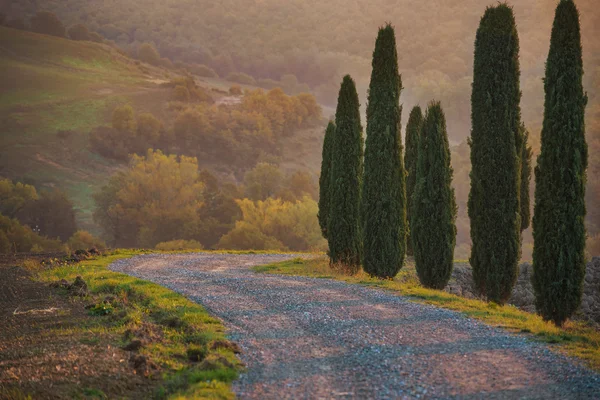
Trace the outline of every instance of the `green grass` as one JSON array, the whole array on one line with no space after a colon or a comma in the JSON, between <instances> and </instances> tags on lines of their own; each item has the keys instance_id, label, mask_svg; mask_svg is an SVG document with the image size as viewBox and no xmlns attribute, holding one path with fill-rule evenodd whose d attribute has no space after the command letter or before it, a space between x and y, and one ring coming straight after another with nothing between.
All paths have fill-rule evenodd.
<instances>
[{"instance_id":1,"label":"green grass","mask_svg":"<svg viewBox=\"0 0 600 400\"><path fill-rule=\"evenodd\" d=\"M142 348L139 352L163 368L163 385L156 394L156 398L183 399L230 399L234 397L230 389L230 383L238 376L239 362L231 350L221 348L213 350L209 346L212 341L225 339L225 329L218 319L211 317L201 306L170 290L152 283L108 270L107 266L118 259L130 257L143 252L133 251L117 251L101 258L39 272L37 278L42 281L47 282L63 279L71 280L80 275L86 282L91 294L86 301L101 304L103 298L108 295L115 297L111 313L93 313L86 324L62 329L54 334L81 336L80 343L93 346L99 342L99 337L111 336L119 339L115 345L122 346L127 343L126 332L150 323L162 331L163 339ZM200 347L207 360L212 362L209 367L188 361L188 351ZM100 397L91 388L85 395Z\"/></svg>"},{"instance_id":2,"label":"green grass","mask_svg":"<svg viewBox=\"0 0 600 400\"><path fill-rule=\"evenodd\" d=\"M581 359L594 369L600 372L600 331L586 323L577 321L569 321L561 328L543 320L539 315L522 311L513 306L507 305L501 306L497 304L473 299L468 299L441 291L424 288L420 285L412 261L407 264L394 279L382 280L370 277L362 271L352 276L345 275L330 268L327 257L320 257L310 260L296 259L254 268L255 271L264 273L337 279L349 283L382 288L410 298L415 301L440 307L460 312L469 317L480 320L489 325L500 327L515 333L526 333L536 340L551 344L552 349Z\"/></svg>"}]
</instances>

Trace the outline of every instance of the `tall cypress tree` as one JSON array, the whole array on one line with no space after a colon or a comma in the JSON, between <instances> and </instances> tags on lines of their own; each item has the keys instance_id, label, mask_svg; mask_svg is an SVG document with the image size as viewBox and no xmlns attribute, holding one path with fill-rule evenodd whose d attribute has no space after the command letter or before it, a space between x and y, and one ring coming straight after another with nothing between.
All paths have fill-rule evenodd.
<instances>
[{"instance_id":1,"label":"tall cypress tree","mask_svg":"<svg viewBox=\"0 0 600 400\"><path fill-rule=\"evenodd\" d=\"M544 79L545 95L544 118L541 139L541 152L538 157L535 173L536 185L533 224L534 249L533 254L533 284L538 312L545 318L560 326L580 306L585 272L585 260L584 255L586 235L584 221L586 209L584 200L587 162L587 150L584 115L587 97L583 90L582 79L583 74L582 53L578 10L572 0L561 0L556 9Z\"/></svg>"},{"instance_id":2,"label":"tall cypress tree","mask_svg":"<svg viewBox=\"0 0 600 400\"><path fill-rule=\"evenodd\" d=\"M520 151L519 149L521 167L520 190L520 202L521 232L528 228L530 224L531 217L530 206L531 208L529 190L532 168L531 164L532 154L532 150L528 143L529 133L524 124L522 124L519 131L520 135Z\"/></svg>"},{"instance_id":3,"label":"tall cypress tree","mask_svg":"<svg viewBox=\"0 0 600 400\"><path fill-rule=\"evenodd\" d=\"M367 112L367 133L365 155L365 175L363 195L363 221L364 225L363 240L363 268L368 274L382 278L394 277L403 265L406 248L406 233L407 229L406 212L405 176L400 131L401 109L399 105L399 98L402 88L401 79L399 74L395 36L393 27L389 24L379 30L372 61L372 72L369 90Z\"/></svg>"},{"instance_id":4,"label":"tall cypress tree","mask_svg":"<svg viewBox=\"0 0 600 400\"><path fill-rule=\"evenodd\" d=\"M332 151L335 132L335 124L333 121L329 121L324 138L322 153L321 173L319 180L319 201L318 205L319 209L318 214L318 218L323 237L327 240L327 230L330 208L330 189L331 173Z\"/></svg>"},{"instance_id":5,"label":"tall cypress tree","mask_svg":"<svg viewBox=\"0 0 600 400\"><path fill-rule=\"evenodd\" d=\"M428 107L420 136L417 169L417 182L413 196L412 203L411 225L417 273L422 284L426 287L437 289L443 289L450 279L453 266L453 258L456 239L456 223L457 209L454 190L452 186L453 171L451 165L451 159L446 127L445 115L439 102L432 102Z\"/></svg>"},{"instance_id":6,"label":"tall cypress tree","mask_svg":"<svg viewBox=\"0 0 600 400\"><path fill-rule=\"evenodd\" d=\"M360 121L359 102L354 81L348 74L343 80L339 94L335 120L335 132L332 151L330 202L330 210L327 234L329 242L330 258L333 265L340 265L345 271L356 272L360 267L361 232L360 225L360 200L363 166L362 162L363 152L362 126Z\"/></svg>"},{"instance_id":7,"label":"tall cypress tree","mask_svg":"<svg viewBox=\"0 0 600 400\"><path fill-rule=\"evenodd\" d=\"M471 101L472 108L471 157L472 168L468 210L471 226L472 248L470 262L473 269L474 282L478 290L490 300L502 304L509 298L517 277L520 254L520 177L519 130L520 124L519 41L512 8L504 3L497 6L487 8L480 22L475 43L474 76Z\"/></svg>"},{"instance_id":8,"label":"tall cypress tree","mask_svg":"<svg viewBox=\"0 0 600 400\"><path fill-rule=\"evenodd\" d=\"M420 106L415 106L411 111L408 121L406 131L404 164L407 176L406 177L407 220L411 224L412 214L412 198L416 183L416 174L418 155L419 138L423 120L422 112ZM412 236L412 225L407 236L407 255L413 255Z\"/></svg>"}]
</instances>

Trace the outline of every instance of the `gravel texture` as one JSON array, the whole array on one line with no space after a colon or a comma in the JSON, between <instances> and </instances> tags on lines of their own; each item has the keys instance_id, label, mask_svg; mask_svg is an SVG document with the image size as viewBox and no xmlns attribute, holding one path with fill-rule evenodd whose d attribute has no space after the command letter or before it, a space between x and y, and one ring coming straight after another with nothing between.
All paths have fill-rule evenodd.
<instances>
[{"instance_id":1,"label":"gravel texture","mask_svg":"<svg viewBox=\"0 0 600 400\"><path fill-rule=\"evenodd\" d=\"M115 262L110 268L166 286L201 304L222 320L229 330L231 339L239 343L243 351L240 358L249 368L232 387L241 399L364 399L435 398L488 399L524 398L533 399L600 399L600 376L574 360L551 352L545 345L465 317L458 313L412 302L386 291L325 279L256 274L248 268L296 257L292 255L265 255L187 254L183 255L144 255Z\"/></svg>"}]
</instances>

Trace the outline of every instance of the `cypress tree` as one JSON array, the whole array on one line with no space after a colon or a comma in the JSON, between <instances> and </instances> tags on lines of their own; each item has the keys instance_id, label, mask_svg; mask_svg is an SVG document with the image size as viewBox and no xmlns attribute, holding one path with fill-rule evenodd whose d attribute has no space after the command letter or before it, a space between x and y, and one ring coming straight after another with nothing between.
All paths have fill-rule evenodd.
<instances>
[{"instance_id":1,"label":"cypress tree","mask_svg":"<svg viewBox=\"0 0 600 400\"><path fill-rule=\"evenodd\" d=\"M457 209L454 190L452 186L453 171L451 165L451 159L446 127L445 115L439 102L431 102L428 108L423 123L419 144L417 171L417 182L413 196L412 203L411 225L417 273L423 286L435 289L443 289L451 277L456 236L456 229L455 222L457 214Z\"/></svg>"},{"instance_id":2,"label":"cypress tree","mask_svg":"<svg viewBox=\"0 0 600 400\"><path fill-rule=\"evenodd\" d=\"M536 299L536 308L543 318L560 326L580 306L585 272L585 260L584 255L586 235L584 221L586 210L584 201L587 163L587 150L584 115L587 97L583 90L582 79L583 74L582 53L578 10L572 0L561 0L556 9L546 67L544 83L545 95L544 118L541 137L541 152L538 157L535 173L536 186L533 225L534 246L533 257L534 272L532 281Z\"/></svg>"},{"instance_id":3,"label":"cypress tree","mask_svg":"<svg viewBox=\"0 0 600 400\"><path fill-rule=\"evenodd\" d=\"M497 6L487 8L480 22L475 43L474 76L471 101L472 108L471 157L472 168L468 210L471 227L472 248L470 262L473 269L474 282L478 290L490 300L502 304L509 298L517 277L520 254L520 177L519 130L520 124L519 41L512 8L504 3Z\"/></svg>"},{"instance_id":4,"label":"cypress tree","mask_svg":"<svg viewBox=\"0 0 600 400\"><path fill-rule=\"evenodd\" d=\"M319 209L318 214L318 218L322 234L325 239L327 239L327 228L330 206L330 190L331 172L332 150L335 131L335 123L330 120L325 132L322 153L321 173L319 180L319 201L318 205Z\"/></svg>"},{"instance_id":5,"label":"cypress tree","mask_svg":"<svg viewBox=\"0 0 600 400\"><path fill-rule=\"evenodd\" d=\"M335 130L332 151L330 202L330 212L327 233L329 244L331 263L336 266L341 266L344 270L352 273L357 271L360 267L360 250L361 246L360 223L360 197L363 167L362 163L363 149L362 127L360 121L359 102L354 81L347 74L343 79L339 94L335 120Z\"/></svg>"},{"instance_id":6,"label":"cypress tree","mask_svg":"<svg viewBox=\"0 0 600 400\"><path fill-rule=\"evenodd\" d=\"M520 192L520 202L521 232L522 232L529 227L531 218L529 189L532 169L531 163L532 155L532 150L528 143L529 133L524 124L521 124L520 131L520 161L521 165Z\"/></svg>"},{"instance_id":7,"label":"cypress tree","mask_svg":"<svg viewBox=\"0 0 600 400\"><path fill-rule=\"evenodd\" d=\"M367 117L367 133L365 155L365 175L363 195L363 268L368 274L382 278L390 278L395 276L403 265L406 248L406 233L407 229L406 214L405 174L402 156L402 147L400 132L401 109L399 105L399 97L402 89L401 78L399 74L395 36L393 27L389 24L379 30L372 59L372 72L368 96Z\"/></svg>"},{"instance_id":8,"label":"cypress tree","mask_svg":"<svg viewBox=\"0 0 600 400\"><path fill-rule=\"evenodd\" d=\"M407 220L411 225L412 215L412 198L416 183L416 174L418 155L419 137L423 120L422 112L420 106L415 106L411 111L408 121L406 131L404 164L407 176L406 177ZM407 237L407 255L413 255L412 234L412 225L410 227Z\"/></svg>"}]
</instances>

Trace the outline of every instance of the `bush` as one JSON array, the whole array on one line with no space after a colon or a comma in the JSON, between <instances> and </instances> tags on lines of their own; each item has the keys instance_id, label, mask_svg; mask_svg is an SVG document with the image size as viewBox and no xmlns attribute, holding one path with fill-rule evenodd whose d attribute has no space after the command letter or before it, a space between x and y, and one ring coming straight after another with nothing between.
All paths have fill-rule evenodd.
<instances>
[{"instance_id":1,"label":"bush","mask_svg":"<svg viewBox=\"0 0 600 400\"><path fill-rule=\"evenodd\" d=\"M68 30L68 35L70 39L80 41L89 41L90 39L90 33L88 29L85 25L81 24L76 24L78 25L71 26Z\"/></svg>"},{"instance_id":2,"label":"bush","mask_svg":"<svg viewBox=\"0 0 600 400\"><path fill-rule=\"evenodd\" d=\"M89 35L89 40L93 42L99 43L103 43L104 41L104 39L99 33L95 32L90 32Z\"/></svg>"},{"instance_id":3,"label":"bush","mask_svg":"<svg viewBox=\"0 0 600 400\"><path fill-rule=\"evenodd\" d=\"M83 230L79 230L72 235L67 242L67 245L70 251L85 250L95 248L101 251L106 250L106 246L105 242L88 232Z\"/></svg>"},{"instance_id":4,"label":"bush","mask_svg":"<svg viewBox=\"0 0 600 400\"><path fill-rule=\"evenodd\" d=\"M39 235L27 226L22 225L16 220L0 215L0 253L24 252L59 251L64 250L64 246L57 240L52 240Z\"/></svg>"},{"instance_id":5,"label":"bush","mask_svg":"<svg viewBox=\"0 0 600 400\"><path fill-rule=\"evenodd\" d=\"M161 59L160 55L156 49L153 44L147 43L143 43L138 49L138 59L142 61L155 66L159 66L161 63Z\"/></svg>"},{"instance_id":6,"label":"bush","mask_svg":"<svg viewBox=\"0 0 600 400\"><path fill-rule=\"evenodd\" d=\"M244 73L238 73L234 72L229 74L228 74L225 79L230 82L234 82L246 85L250 85L252 86L256 85L256 82L254 78Z\"/></svg>"},{"instance_id":7,"label":"bush","mask_svg":"<svg viewBox=\"0 0 600 400\"><path fill-rule=\"evenodd\" d=\"M201 77L215 78L219 78L219 76L216 71L215 71L211 68L205 65L201 64L195 64L191 66L190 65L189 69L192 73Z\"/></svg>"},{"instance_id":8,"label":"bush","mask_svg":"<svg viewBox=\"0 0 600 400\"><path fill-rule=\"evenodd\" d=\"M189 102L190 100L190 92L185 86L179 85L174 88L172 97L174 101Z\"/></svg>"},{"instance_id":9,"label":"bush","mask_svg":"<svg viewBox=\"0 0 600 400\"><path fill-rule=\"evenodd\" d=\"M32 17L30 22L32 31L38 33L50 35L60 37L66 37L66 29L62 23L55 14L50 12L45 11L41 11L36 13L35 17Z\"/></svg>"},{"instance_id":10,"label":"bush","mask_svg":"<svg viewBox=\"0 0 600 400\"><path fill-rule=\"evenodd\" d=\"M234 85L229 88L229 94L233 96L239 96L243 95L243 92L240 86L236 85Z\"/></svg>"},{"instance_id":11,"label":"bush","mask_svg":"<svg viewBox=\"0 0 600 400\"><path fill-rule=\"evenodd\" d=\"M237 250L278 250L282 251L289 250L285 245L275 238L264 233L257 227L242 221L238 221L234 229L222 237L219 242L217 247L220 249Z\"/></svg>"},{"instance_id":12,"label":"bush","mask_svg":"<svg viewBox=\"0 0 600 400\"><path fill-rule=\"evenodd\" d=\"M192 250L202 250L203 248L202 244L195 240L173 240L170 241L158 243L155 247L156 250L165 251L171 251Z\"/></svg>"}]
</instances>

